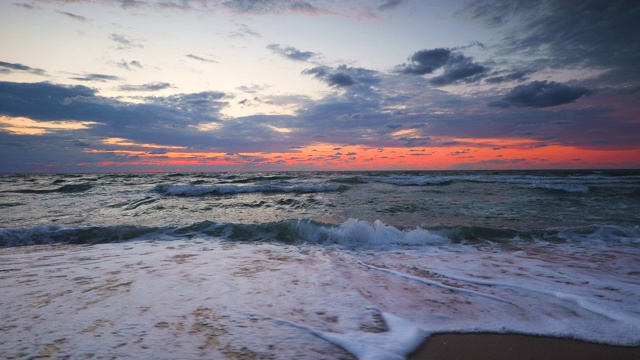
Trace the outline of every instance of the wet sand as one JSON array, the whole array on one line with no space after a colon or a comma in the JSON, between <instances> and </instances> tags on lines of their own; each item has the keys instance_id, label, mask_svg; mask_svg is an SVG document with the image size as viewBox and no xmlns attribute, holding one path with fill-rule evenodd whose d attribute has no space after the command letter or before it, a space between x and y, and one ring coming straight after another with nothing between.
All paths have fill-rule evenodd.
<instances>
[{"instance_id":1,"label":"wet sand","mask_svg":"<svg viewBox=\"0 0 640 360\"><path fill-rule=\"evenodd\" d=\"M437 360L441 359L452 360L462 359L467 360L493 359L510 360L563 360L570 359L593 360L607 359L626 360L640 360L640 346L632 347L624 347L590 343L569 339L556 338L509 334L481 334L439 334L431 336L421 347L409 356L409 360Z\"/></svg>"}]
</instances>

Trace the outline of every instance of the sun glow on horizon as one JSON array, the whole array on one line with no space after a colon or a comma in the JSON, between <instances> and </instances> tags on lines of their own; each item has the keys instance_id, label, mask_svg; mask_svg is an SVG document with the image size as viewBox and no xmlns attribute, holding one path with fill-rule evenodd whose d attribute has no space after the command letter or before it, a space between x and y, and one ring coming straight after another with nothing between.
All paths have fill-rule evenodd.
<instances>
[{"instance_id":1,"label":"sun glow on horizon","mask_svg":"<svg viewBox=\"0 0 640 360\"><path fill-rule=\"evenodd\" d=\"M149 144L136 144L120 139L110 139L109 144L124 146L124 149L84 149L87 154L107 154L120 158L106 163L96 163L92 165L98 168L105 166L147 166L191 169L203 171L216 169L245 171L250 170L384 170L504 169L521 168L584 168L585 163L594 164L598 167L607 167L606 164L620 164L633 161L638 155L638 151L634 150L601 151L597 150L587 151L565 146L551 144L543 146L530 139L512 139L497 147L498 139L464 139L464 144L451 146L411 147L371 147L360 145L338 145L326 143L319 143L309 146L296 148L286 152L245 152L232 154L220 151L199 151L176 147L172 148ZM150 149L163 148L167 151L149 151L142 149L146 146ZM85 168L91 164L84 163Z\"/></svg>"}]
</instances>

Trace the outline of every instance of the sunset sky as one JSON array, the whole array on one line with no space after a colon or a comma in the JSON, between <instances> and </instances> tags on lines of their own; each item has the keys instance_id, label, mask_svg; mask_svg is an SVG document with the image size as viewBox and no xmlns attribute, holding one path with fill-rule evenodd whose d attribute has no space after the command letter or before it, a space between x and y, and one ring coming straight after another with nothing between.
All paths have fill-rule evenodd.
<instances>
[{"instance_id":1,"label":"sunset sky","mask_svg":"<svg viewBox=\"0 0 640 360\"><path fill-rule=\"evenodd\" d=\"M307 170L615 168L640 168L640 2L591 0L536 1L364 0L7 0L0 4L0 171L69 172Z\"/></svg>"}]
</instances>

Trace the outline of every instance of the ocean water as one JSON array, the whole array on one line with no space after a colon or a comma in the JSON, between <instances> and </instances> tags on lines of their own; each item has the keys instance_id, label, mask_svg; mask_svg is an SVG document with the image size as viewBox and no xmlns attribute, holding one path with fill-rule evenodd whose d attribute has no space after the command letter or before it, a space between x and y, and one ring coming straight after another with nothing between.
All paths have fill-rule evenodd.
<instances>
[{"instance_id":1,"label":"ocean water","mask_svg":"<svg viewBox=\"0 0 640 360\"><path fill-rule=\"evenodd\" d=\"M96 174L0 174L0 317L1 351L17 358L54 350L56 356L87 357L219 358L251 354L264 358L322 358L401 359L429 335L440 332L507 332L568 337L623 346L640 346L640 170L600 171L487 171Z\"/></svg>"}]
</instances>

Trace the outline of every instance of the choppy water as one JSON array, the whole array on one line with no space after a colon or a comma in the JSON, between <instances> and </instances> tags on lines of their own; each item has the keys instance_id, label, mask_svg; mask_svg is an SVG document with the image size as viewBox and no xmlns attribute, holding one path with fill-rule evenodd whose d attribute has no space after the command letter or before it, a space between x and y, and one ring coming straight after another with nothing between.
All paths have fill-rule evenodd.
<instances>
[{"instance_id":1,"label":"choppy water","mask_svg":"<svg viewBox=\"0 0 640 360\"><path fill-rule=\"evenodd\" d=\"M90 174L0 175L0 245L7 246L56 242L95 243L163 235L180 237L199 235L223 237L232 234L238 240L268 240L272 237L290 242L311 240L294 228L301 221L318 231L338 226L351 219L373 223L378 220L397 229L426 229L454 240L524 241L529 240L565 241L587 239L605 243L620 242L635 243L640 230L640 171L514 171L510 172L378 172L334 173L326 172L274 173L148 174Z\"/></svg>"},{"instance_id":2,"label":"choppy water","mask_svg":"<svg viewBox=\"0 0 640 360\"><path fill-rule=\"evenodd\" d=\"M30 255L8 251L25 245L98 244L85 251L94 255L112 253L115 259L121 249L139 249L131 259L97 261L107 270L129 261L132 267L150 255L148 248L166 244L166 252L154 252L157 263L176 257L177 248L198 251L183 256L211 256L188 270L204 277L217 275L212 285L226 284L235 290L202 298L222 309L230 302L243 305L228 315L227 326L247 320L246 310L250 307L254 318L271 319L270 337L291 337L290 331L300 331L337 345L363 358L386 354L377 344L408 342L393 354L403 354L429 333L448 331L505 331L570 337L619 345L640 345L640 170L621 171L534 171L328 172L148 174L0 174L0 246L5 248L3 272L29 273ZM240 343L251 343L265 355L289 357L248 335L235 334ZM189 293L188 284L163 285L168 287L154 296L167 298L180 289ZM29 308L14 307L16 314L3 316L26 329L34 325L20 322L19 313ZM215 260L231 245L235 262ZM74 258L57 257L66 271L73 271ZM231 267L247 270L244 282L237 282ZM276 305L253 299L256 293L278 300ZM130 273L130 284L141 279L142 270ZM367 321L386 326L368 332ZM390 334L386 341L373 336L383 330ZM264 246L268 246L270 257L264 258ZM278 289L264 284L281 283ZM372 342L374 351L362 344ZM70 348L68 356L80 355ZM49 286L43 279L40 290ZM194 295L193 304L203 300Z\"/></svg>"}]
</instances>

